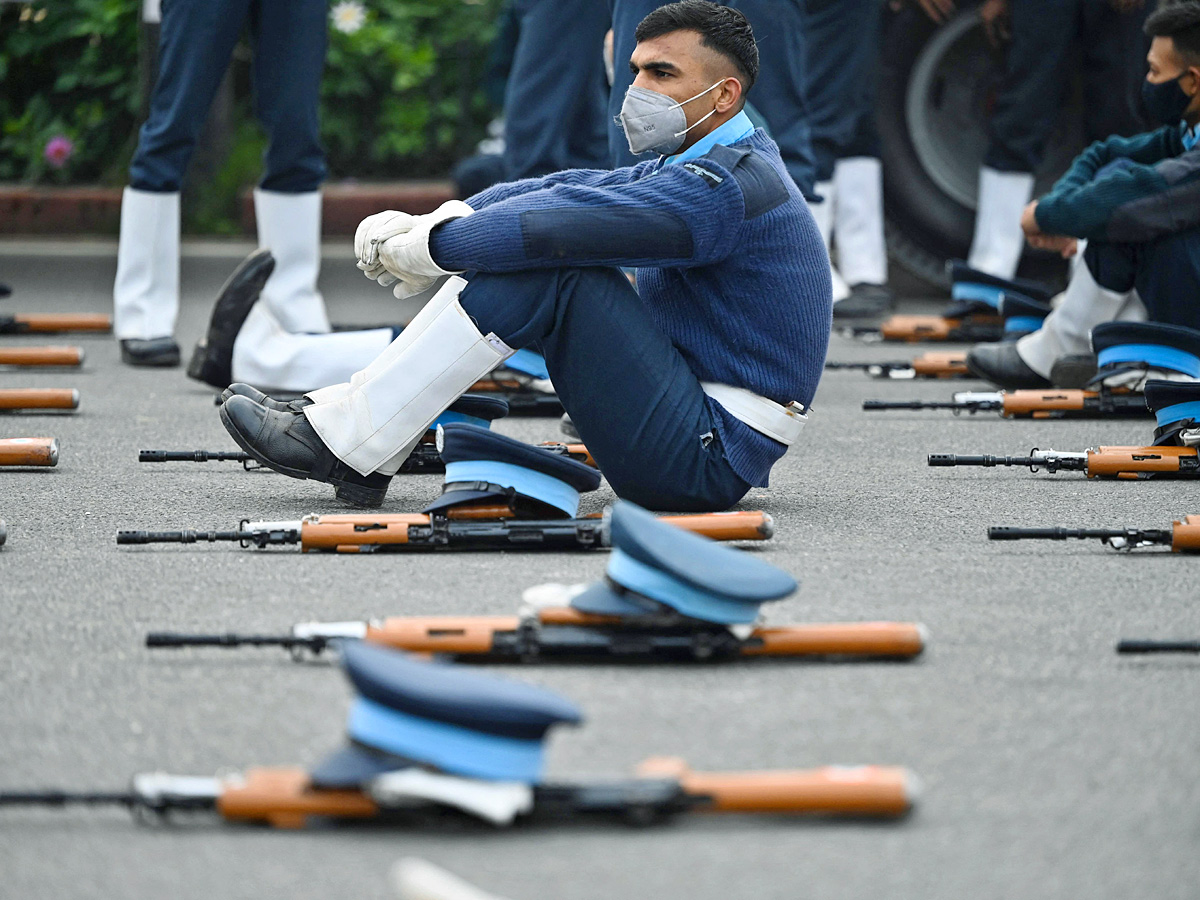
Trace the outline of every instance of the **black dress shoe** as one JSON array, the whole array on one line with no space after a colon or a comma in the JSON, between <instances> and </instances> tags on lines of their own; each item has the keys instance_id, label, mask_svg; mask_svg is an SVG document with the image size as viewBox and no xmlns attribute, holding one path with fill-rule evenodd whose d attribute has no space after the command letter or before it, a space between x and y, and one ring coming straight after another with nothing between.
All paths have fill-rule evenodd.
<instances>
[{"instance_id":1,"label":"black dress shoe","mask_svg":"<svg viewBox=\"0 0 1200 900\"><path fill-rule=\"evenodd\" d=\"M187 369L187 376L219 388L224 388L232 382L232 361L233 345L250 311L275 267L275 261L269 249L259 249L250 255L235 269L221 289L213 309L205 336L197 343Z\"/></svg>"},{"instance_id":2,"label":"black dress shoe","mask_svg":"<svg viewBox=\"0 0 1200 900\"><path fill-rule=\"evenodd\" d=\"M244 396L234 395L228 399L220 409L221 419L226 429L240 446L267 467L294 478L315 480L334 485L336 497L355 505L365 507L381 507L392 476L375 473L363 476L339 460L322 441L302 412L282 412L268 409Z\"/></svg>"},{"instance_id":3,"label":"black dress shoe","mask_svg":"<svg viewBox=\"0 0 1200 900\"><path fill-rule=\"evenodd\" d=\"M967 368L973 375L991 382L1006 390L1047 388L1051 386L1049 381L1028 367L1021 358L1013 342L978 344L969 351L966 357Z\"/></svg>"},{"instance_id":4,"label":"black dress shoe","mask_svg":"<svg viewBox=\"0 0 1200 900\"><path fill-rule=\"evenodd\" d=\"M886 286L863 283L851 287L850 296L833 304L833 315L835 319L858 318L866 318L883 315L890 312L894 306L894 295Z\"/></svg>"},{"instance_id":5,"label":"black dress shoe","mask_svg":"<svg viewBox=\"0 0 1200 900\"><path fill-rule=\"evenodd\" d=\"M232 384L221 393L221 401L226 401L233 396L243 396L271 410L279 412L299 412L314 402L303 396L290 400L280 400L272 398L265 393L247 384L238 382Z\"/></svg>"},{"instance_id":6,"label":"black dress shoe","mask_svg":"<svg viewBox=\"0 0 1200 900\"><path fill-rule=\"evenodd\" d=\"M172 337L168 336L148 340L136 339L127 339L119 341L122 362L130 366L143 367L172 367L180 365L180 347Z\"/></svg>"}]
</instances>

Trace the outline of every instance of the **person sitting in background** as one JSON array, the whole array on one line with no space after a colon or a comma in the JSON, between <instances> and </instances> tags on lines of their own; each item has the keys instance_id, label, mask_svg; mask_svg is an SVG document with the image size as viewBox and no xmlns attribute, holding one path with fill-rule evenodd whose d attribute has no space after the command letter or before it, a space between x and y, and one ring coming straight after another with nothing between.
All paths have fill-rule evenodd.
<instances>
[{"instance_id":1,"label":"person sitting in background","mask_svg":"<svg viewBox=\"0 0 1200 900\"><path fill-rule=\"evenodd\" d=\"M979 344L966 357L971 372L1007 389L1078 385L1095 369L1090 348L1090 333L1095 324L1116 319L1145 320L1200 329L1200 48L1200 0L1176 0L1160 7L1146 22L1146 32L1154 38L1148 56L1150 67L1143 90L1146 109L1164 125L1158 130L1130 138L1114 137L1089 147L1047 195L1027 206L1021 224L1030 245L1077 258L1064 296L1041 330L1012 344Z\"/></svg>"}]
</instances>

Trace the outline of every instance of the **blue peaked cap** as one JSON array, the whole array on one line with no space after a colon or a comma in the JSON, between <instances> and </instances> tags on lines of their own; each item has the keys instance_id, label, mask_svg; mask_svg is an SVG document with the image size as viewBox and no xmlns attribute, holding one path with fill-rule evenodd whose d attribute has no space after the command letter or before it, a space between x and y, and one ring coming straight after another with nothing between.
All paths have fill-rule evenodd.
<instances>
[{"instance_id":1,"label":"blue peaked cap","mask_svg":"<svg viewBox=\"0 0 1200 900\"><path fill-rule=\"evenodd\" d=\"M462 424L449 424L440 429L440 450L446 469L442 496L424 508L426 512L492 498L507 500L513 495L534 501L544 507L551 516L573 517L578 513L579 495L598 489L601 476L597 470L580 462L478 427Z\"/></svg>"},{"instance_id":2,"label":"blue peaked cap","mask_svg":"<svg viewBox=\"0 0 1200 900\"><path fill-rule=\"evenodd\" d=\"M503 397L468 393L461 396L433 421L430 428L453 423L470 424L485 428L490 427L490 422L508 415L510 406Z\"/></svg>"},{"instance_id":3,"label":"blue peaked cap","mask_svg":"<svg viewBox=\"0 0 1200 900\"><path fill-rule=\"evenodd\" d=\"M351 743L316 767L311 774L315 785L326 787L359 785L382 773L421 764L464 777L537 783L542 775L544 735L554 724L579 724L583 715L575 704L548 690L475 672L452 664L419 662L402 653L354 640L342 646L343 667L358 695L351 708L347 728Z\"/></svg>"},{"instance_id":4,"label":"blue peaked cap","mask_svg":"<svg viewBox=\"0 0 1200 900\"><path fill-rule=\"evenodd\" d=\"M948 263L948 271L951 281L952 302L943 313L946 317L957 318L973 313L998 310L1005 296L1016 295L1035 303L1048 303L1053 295L1053 289L1040 282L1020 278L1006 279L973 268L958 260Z\"/></svg>"},{"instance_id":5,"label":"blue peaked cap","mask_svg":"<svg viewBox=\"0 0 1200 900\"><path fill-rule=\"evenodd\" d=\"M619 501L613 508L611 520L612 551L605 580L590 586L585 592L573 598L570 605L584 612L603 615L640 616L661 613L660 603L687 617L723 624L751 624L757 619L761 604L788 596L796 590L798 584L789 574L745 552L718 543L665 522L628 501Z\"/></svg>"},{"instance_id":6,"label":"blue peaked cap","mask_svg":"<svg viewBox=\"0 0 1200 900\"><path fill-rule=\"evenodd\" d=\"M1160 323L1120 321L1104 323L1095 327L1091 335L1093 349L1097 356L1098 374L1093 381L1101 380L1119 372L1149 367L1163 369L1200 379L1200 332L1181 326Z\"/></svg>"}]
</instances>

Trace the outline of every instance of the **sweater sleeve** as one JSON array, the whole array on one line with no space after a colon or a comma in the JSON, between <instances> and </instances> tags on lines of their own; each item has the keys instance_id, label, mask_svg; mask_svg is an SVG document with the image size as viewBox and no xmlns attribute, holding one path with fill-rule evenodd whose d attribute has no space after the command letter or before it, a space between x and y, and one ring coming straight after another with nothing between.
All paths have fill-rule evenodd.
<instances>
[{"instance_id":1,"label":"sweater sleeve","mask_svg":"<svg viewBox=\"0 0 1200 900\"><path fill-rule=\"evenodd\" d=\"M736 178L719 164L705 159L702 164L671 165L627 183L559 183L497 201L472 215L442 224L431 236L432 256L444 269L507 272L527 269L601 265L618 266L690 267L708 265L725 258L734 242L728 235L742 223L746 211L742 191Z\"/></svg>"},{"instance_id":2,"label":"sweater sleeve","mask_svg":"<svg viewBox=\"0 0 1200 900\"><path fill-rule=\"evenodd\" d=\"M1039 227L1048 234L1067 235L1088 239L1107 240L1109 223L1118 210L1141 199L1161 193L1168 186L1155 164L1172 158L1183 151L1177 128L1165 127L1157 131L1131 138L1114 137L1094 144L1084 151L1049 193L1039 200L1035 214Z\"/></svg>"},{"instance_id":3,"label":"sweater sleeve","mask_svg":"<svg viewBox=\"0 0 1200 900\"><path fill-rule=\"evenodd\" d=\"M465 202L477 211L504 200L559 185L587 185L599 187L626 183L641 176L641 170L648 170L655 162L650 161L632 166L611 170L571 169L541 177L497 184L468 198Z\"/></svg>"}]
</instances>

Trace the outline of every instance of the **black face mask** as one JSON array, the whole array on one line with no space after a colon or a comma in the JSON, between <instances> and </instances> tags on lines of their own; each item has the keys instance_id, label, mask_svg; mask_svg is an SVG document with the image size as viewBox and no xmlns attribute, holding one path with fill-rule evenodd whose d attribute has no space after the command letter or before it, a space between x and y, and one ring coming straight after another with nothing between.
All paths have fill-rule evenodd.
<instances>
[{"instance_id":1,"label":"black face mask","mask_svg":"<svg viewBox=\"0 0 1200 900\"><path fill-rule=\"evenodd\" d=\"M1171 81L1159 83L1143 82L1142 95L1145 107L1150 116L1161 125L1172 125L1182 121L1185 111L1192 102L1192 98L1185 93L1179 83L1186 72Z\"/></svg>"}]
</instances>

